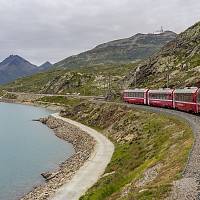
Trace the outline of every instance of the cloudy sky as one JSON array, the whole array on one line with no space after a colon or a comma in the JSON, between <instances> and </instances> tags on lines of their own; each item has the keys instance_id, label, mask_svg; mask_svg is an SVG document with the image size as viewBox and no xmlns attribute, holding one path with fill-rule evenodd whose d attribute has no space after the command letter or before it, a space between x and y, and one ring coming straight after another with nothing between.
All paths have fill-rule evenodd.
<instances>
[{"instance_id":1,"label":"cloudy sky","mask_svg":"<svg viewBox=\"0 0 200 200\"><path fill-rule=\"evenodd\" d=\"M76 54L85 50L92 48L100 43L112 40L131 36L139 32L146 33L157 31L162 25L165 29L169 29L179 33L196 22L200 20L200 0L110 0L0 0L0 61L11 54L17 54L27 59L35 64L40 64L48 60L52 62L56 62L71 55Z\"/></svg>"}]
</instances>

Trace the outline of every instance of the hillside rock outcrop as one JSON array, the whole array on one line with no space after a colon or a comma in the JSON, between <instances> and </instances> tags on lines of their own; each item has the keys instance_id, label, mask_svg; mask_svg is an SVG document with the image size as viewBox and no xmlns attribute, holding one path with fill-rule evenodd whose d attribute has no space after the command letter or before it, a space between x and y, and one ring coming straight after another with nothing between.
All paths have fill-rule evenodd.
<instances>
[{"instance_id":1,"label":"hillside rock outcrop","mask_svg":"<svg viewBox=\"0 0 200 200\"><path fill-rule=\"evenodd\" d=\"M154 88L157 87L167 87L167 77L168 75L170 80L169 87L199 86L200 86L199 71L200 73L200 21L179 35L173 40L164 46L160 51L149 58L139 65L137 67L137 80L138 86L142 87L146 87L146 86ZM124 79L125 83L125 87L129 86L130 87L134 86L135 76L135 69L129 73Z\"/></svg>"}]
</instances>

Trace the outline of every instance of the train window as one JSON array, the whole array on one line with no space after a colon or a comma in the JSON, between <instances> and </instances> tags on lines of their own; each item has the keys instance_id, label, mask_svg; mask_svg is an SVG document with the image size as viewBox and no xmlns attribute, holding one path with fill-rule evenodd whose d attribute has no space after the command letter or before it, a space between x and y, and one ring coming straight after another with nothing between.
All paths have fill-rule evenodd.
<instances>
[{"instance_id":1,"label":"train window","mask_svg":"<svg viewBox=\"0 0 200 200\"><path fill-rule=\"evenodd\" d=\"M144 92L129 92L128 95L128 97L139 98L144 98Z\"/></svg>"},{"instance_id":2,"label":"train window","mask_svg":"<svg viewBox=\"0 0 200 200\"><path fill-rule=\"evenodd\" d=\"M175 95L175 100L178 101L189 102L193 102L193 94L191 93L179 93Z\"/></svg>"},{"instance_id":3,"label":"train window","mask_svg":"<svg viewBox=\"0 0 200 200\"><path fill-rule=\"evenodd\" d=\"M144 93L142 92L138 92L137 95L139 98L144 98Z\"/></svg>"},{"instance_id":4,"label":"train window","mask_svg":"<svg viewBox=\"0 0 200 200\"><path fill-rule=\"evenodd\" d=\"M150 93L150 95L149 95L151 99L155 99L168 100L170 96L168 95L170 94L160 93Z\"/></svg>"}]
</instances>

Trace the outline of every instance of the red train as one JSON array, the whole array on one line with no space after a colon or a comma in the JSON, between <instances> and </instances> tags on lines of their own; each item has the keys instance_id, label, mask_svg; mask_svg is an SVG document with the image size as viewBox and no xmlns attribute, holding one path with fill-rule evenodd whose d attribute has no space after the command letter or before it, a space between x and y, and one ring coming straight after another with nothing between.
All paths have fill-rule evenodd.
<instances>
[{"instance_id":1,"label":"red train","mask_svg":"<svg viewBox=\"0 0 200 200\"><path fill-rule=\"evenodd\" d=\"M188 112L196 113L200 113L200 89L195 87L190 87L192 88L176 89L160 89L156 90L142 89L135 89L125 90L123 93L123 100L128 103L147 105L152 106L168 108L180 110Z\"/></svg>"}]
</instances>

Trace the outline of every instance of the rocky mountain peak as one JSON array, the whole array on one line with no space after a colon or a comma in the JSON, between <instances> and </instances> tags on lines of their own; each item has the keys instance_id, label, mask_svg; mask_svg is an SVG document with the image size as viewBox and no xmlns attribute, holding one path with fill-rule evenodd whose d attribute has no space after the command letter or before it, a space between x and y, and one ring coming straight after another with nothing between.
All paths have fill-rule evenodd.
<instances>
[{"instance_id":1,"label":"rocky mountain peak","mask_svg":"<svg viewBox=\"0 0 200 200\"><path fill-rule=\"evenodd\" d=\"M30 62L23 58L18 55L11 55L8 57L0 63L0 84L9 83L7 82L13 81L18 78L28 76L41 71L45 71L49 69L49 68L53 65L49 62L44 63L41 67L38 67Z\"/></svg>"},{"instance_id":2,"label":"rocky mountain peak","mask_svg":"<svg viewBox=\"0 0 200 200\"><path fill-rule=\"evenodd\" d=\"M28 68L32 68L30 69L36 68L36 65L34 65L28 61L21 57L17 55L11 55L8 57L0 63L0 69L4 69L8 68L7 69L12 66L13 67L17 67L22 68L26 66Z\"/></svg>"},{"instance_id":3,"label":"rocky mountain peak","mask_svg":"<svg viewBox=\"0 0 200 200\"><path fill-rule=\"evenodd\" d=\"M0 67L1 66L12 63L14 64L17 63L15 64L26 61L21 57L17 55L11 55L8 57L0 63Z\"/></svg>"},{"instance_id":4,"label":"rocky mountain peak","mask_svg":"<svg viewBox=\"0 0 200 200\"><path fill-rule=\"evenodd\" d=\"M48 67L53 65L48 61L39 66L40 67Z\"/></svg>"},{"instance_id":5,"label":"rocky mountain peak","mask_svg":"<svg viewBox=\"0 0 200 200\"><path fill-rule=\"evenodd\" d=\"M49 69L54 65L52 64L48 61L44 63L38 67L40 71L45 71Z\"/></svg>"}]
</instances>

